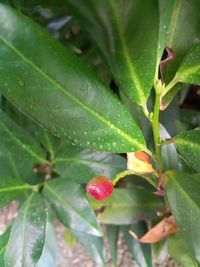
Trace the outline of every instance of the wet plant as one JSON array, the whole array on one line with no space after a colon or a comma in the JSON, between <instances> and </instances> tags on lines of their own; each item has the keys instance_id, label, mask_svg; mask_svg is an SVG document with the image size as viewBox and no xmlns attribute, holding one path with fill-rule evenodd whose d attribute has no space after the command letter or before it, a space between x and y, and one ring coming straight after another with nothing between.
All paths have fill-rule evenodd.
<instances>
[{"instance_id":1,"label":"wet plant","mask_svg":"<svg viewBox=\"0 0 200 267\"><path fill-rule=\"evenodd\" d=\"M200 265L200 233L199 229L200 211L200 138L198 105L200 77L200 18L199 14L200 2L196 0L145 0L108 0L10 1L0 2L0 206L2 207L15 199L19 202L18 216L0 237L0 266L13 267L56 267L57 250L53 223L56 218L66 227L66 242L72 236L82 243L98 266L107 266L108 262L104 255L103 232L100 224L106 224L113 266L118 266L117 255L117 242L119 233L123 232L127 246L140 267L152 267L159 261L162 265L166 257L170 256L180 265L186 267L195 267Z\"/></svg>"}]
</instances>

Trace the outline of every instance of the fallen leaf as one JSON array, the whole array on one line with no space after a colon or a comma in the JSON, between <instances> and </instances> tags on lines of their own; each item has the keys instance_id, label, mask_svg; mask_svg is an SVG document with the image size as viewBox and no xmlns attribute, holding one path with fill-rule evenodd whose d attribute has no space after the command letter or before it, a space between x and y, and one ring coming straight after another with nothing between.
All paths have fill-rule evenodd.
<instances>
[{"instance_id":1,"label":"fallen leaf","mask_svg":"<svg viewBox=\"0 0 200 267\"><path fill-rule=\"evenodd\" d=\"M134 232L130 231L131 236L138 241L142 243L155 243L160 241L167 237L167 236L177 232L181 230L180 229L177 225L175 221L173 216L172 215L167 218L165 218L156 225L151 229L143 236L139 238L138 237Z\"/></svg>"}]
</instances>

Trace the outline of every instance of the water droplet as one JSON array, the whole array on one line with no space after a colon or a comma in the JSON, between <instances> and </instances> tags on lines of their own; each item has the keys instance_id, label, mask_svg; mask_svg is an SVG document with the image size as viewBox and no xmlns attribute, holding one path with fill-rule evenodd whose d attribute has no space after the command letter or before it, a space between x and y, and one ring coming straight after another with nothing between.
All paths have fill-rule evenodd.
<instances>
[{"instance_id":1,"label":"water droplet","mask_svg":"<svg viewBox=\"0 0 200 267\"><path fill-rule=\"evenodd\" d=\"M116 144L118 143L114 142L111 144L115 147L118 145Z\"/></svg>"}]
</instances>

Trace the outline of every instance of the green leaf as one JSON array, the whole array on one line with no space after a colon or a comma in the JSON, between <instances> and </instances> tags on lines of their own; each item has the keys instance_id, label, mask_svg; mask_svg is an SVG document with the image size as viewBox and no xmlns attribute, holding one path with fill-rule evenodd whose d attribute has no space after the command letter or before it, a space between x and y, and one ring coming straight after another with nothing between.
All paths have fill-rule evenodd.
<instances>
[{"instance_id":1,"label":"green leaf","mask_svg":"<svg viewBox=\"0 0 200 267\"><path fill-rule=\"evenodd\" d=\"M168 144L162 146L162 160L163 168L164 170L173 169L179 169L180 165L179 161L179 157L174 144ZM162 140L168 139L171 138L171 137L165 128L161 123L159 126L160 135Z\"/></svg>"},{"instance_id":2,"label":"green leaf","mask_svg":"<svg viewBox=\"0 0 200 267\"><path fill-rule=\"evenodd\" d=\"M153 261L161 265L162 266L164 266L166 262L167 260L168 262L168 257L169 257L168 253L167 244L167 239L164 239L156 243L151 244L151 248Z\"/></svg>"},{"instance_id":3,"label":"green leaf","mask_svg":"<svg viewBox=\"0 0 200 267\"><path fill-rule=\"evenodd\" d=\"M177 234L170 235L168 238L168 250L171 257L179 264L183 267L189 267L187 266L193 267L197 267L199 266L194 257L189 246L186 242L182 237L181 233L177 233Z\"/></svg>"},{"instance_id":4,"label":"green leaf","mask_svg":"<svg viewBox=\"0 0 200 267\"><path fill-rule=\"evenodd\" d=\"M117 245L119 234L120 227L115 225L107 225L107 232L108 240L110 251L111 256L112 258L112 262L113 266L117 267L117 260L118 254Z\"/></svg>"},{"instance_id":5,"label":"green leaf","mask_svg":"<svg viewBox=\"0 0 200 267\"><path fill-rule=\"evenodd\" d=\"M47 0L49 1L45 0L27 0L25 1L19 1L21 5L21 6L26 7L33 7L37 5L42 6L44 6L50 8L55 6L56 7L64 6L64 2L66 1L62 0Z\"/></svg>"},{"instance_id":6,"label":"green leaf","mask_svg":"<svg viewBox=\"0 0 200 267\"><path fill-rule=\"evenodd\" d=\"M6 249L5 256L5 263L6 267L11 267L15 266L20 267L34 267L36 263L40 257L42 252L45 238L46 217L45 206L42 198L39 193L32 193L28 198L21 208L19 213L13 224L8 244Z\"/></svg>"},{"instance_id":7,"label":"green leaf","mask_svg":"<svg viewBox=\"0 0 200 267\"><path fill-rule=\"evenodd\" d=\"M188 87L188 85L186 84L179 83L177 84L172 88L174 89L169 90L161 99L160 110L162 110L162 111L167 109L167 108L173 100L176 95L180 90L184 90L185 87ZM179 105L181 104L178 101Z\"/></svg>"},{"instance_id":8,"label":"green leaf","mask_svg":"<svg viewBox=\"0 0 200 267\"><path fill-rule=\"evenodd\" d=\"M87 234L83 232L72 230L73 235L75 236L84 247L87 251L90 256L97 265L97 266L102 267L106 266L105 265L105 261L103 252L104 250L103 245L103 241L102 237L99 237Z\"/></svg>"},{"instance_id":9,"label":"green leaf","mask_svg":"<svg viewBox=\"0 0 200 267\"><path fill-rule=\"evenodd\" d=\"M54 157L54 151L60 144L63 140L58 138L50 133L50 132L39 124L29 117L27 116L18 109L4 97L3 96L2 105L2 109L6 114L9 118L10 118L18 125L22 128L38 142L45 149L45 153L47 150L50 158L53 159Z\"/></svg>"},{"instance_id":10,"label":"green leaf","mask_svg":"<svg viewBox=\"0 0 200 267\"><path fill-rule=\"evenodd\" d=\"M186 55L181 63L175 76L174 79L176 81L194 84L200 84L200 45L198 44L199 45L195 45Z\"/></svg>"},{"instance_id":11,"label":"green leaf","mask_svg":"<svg viewBox=\"0 0 200 267\"><path fill-rule=\"evenodd\" d=\"M145 142L142 133L127 111L117 98L111 92L87 66L81 62L72 54L51 37L41 28L24 16L9 7L0 4L0 55L1 59L0 68L0 88L1 92L5 96L25 113L43 125L56 135L63 137L71 143L79 144L84 147L104 151L117 152L124 152L138 150L146 150Z\"/></svg>"},{"instance_id":12,"label":"green leaf","mask_svg":"<svg viewBox=\"0 0 200 267\"><path fill-rule=\"evenodd\" d=\"M77 241L75 236L72 234L72 230L68 228L65 229L64 238L68 249L71 250L73 249L77 242L75 241Z\"/></svg>"},{"instance_id":13,"label":"green leaf","mask_svg":"<svg viewBox=\"0 0 200 267\"><path fill-rule=\"evenodd\" d=\"M129 226L123 226L123 231L125 240L127 244L128 248L131 253L133 257L136 261L140 267L153 267L152 263L151 250L149 244L143 244L133 239L133 238L129 233L130 230L132 230L139 236L141 236L146 233L147 229L146 224L143 220L132 226L128 225Z\"/></svg>"},{"instance_id":14,"label":"green leaf","mask_svg":"<svg viewBox=\"0 0 200 267\"><path fill-rule=\"evenodd\" d=\"M141 105L145 108L147 99L150 93L156 68L156 53L158 37L158 7L156 1L152 0L144 1L115 0L101 1L102 0L92 1L80 1L66 0L66 2L73 13L80 21L89 33L97 46L103 58L109 67L116 81L125 94Z\"/></svg>"},{"instance_id":15,"label":"green leaf","mask_svg":"<svg viewBox=\"0 0 200 267\"><path fill-rule=\"evenodd\" d=\"M200 129L195 129L197 130L193 130L182 133L172 138L176 141L175 142L177 149L186 160L192 167L192 168L198 172L200 172L200 164L199 166L200 158Z\"/></svg>"},{"instance_id":16,"label":"green leaf","mask_svg":"<svg viewBox=\"0 0 200 267\"><path fill-rule=\"evenodd\" d=\"M54 267L56 266L57 250L57 242L54 227L54 225L48 221L47 222L46 229L45 240L43 250L41 256L38 261L36 265L36 267L42 267L46 266L50 267Z\"/></svg>"},{"instance_id":17,"label":"green leaf","mask_svg":"<svg viewBox=\"0 0 200 267\"><path fill-rule=\"evenodd\" d=\"M84 150L75 146L73 146L67 143L62 139L57 138L44 128L26 116L14 107L8 101L4 99L3 109L6 113L30 134L48 151L51 161L54 166L54 170L62 176L67 176L71 177L73 174L73 180L83 183L87 183L90 178L95 176L102 175L107 176L111 178L116 176L116 174L120 172L126 168L126 161L123 157L109 153L101 152L96 152L88 150Z\"/></svg>"},{"instance_id":18,"label":"green leaf","mask_svg":"<svg viewBox=\"0 0 200 267\"><path fill-rule=\"evenodd\" d=\"M198 262L200 263L200 233L199 229L200 211L200 197L199 193L200 189L200 174L192 174L192 175L185 173L174 171L167 171L164 176L164 184L167 196L167 199L173 215L177 223L181 229L184 238L188 243L194 254Z\"/></svg>"},{"instance_id":19,"label":"green leaf","mask_svg":"<svg viewBox=\"0 0 200 267\"><path fill-rule=\"evenodd\" d=\"M82 187L78 184L68 179L62 178L58 178L51 181L45 183L44 189L43 191L44 195L53 206L60 220L64 225L68 227L76 230L81 231L94 235L101 236L102 234L100 227L96 220L95 214L90 207L86 198L85 193Z\"/></svg>"},{"instance_id":20,"label":"green leaf","mask_svg":"<svg viewBox=\"0 0 200 267\"><path fill-rule=\"evenodd\" d=\"M73 178L73 180L82 183L86 183L93 177L100 175L106 176L110 178L114 178L119 172L123 171L126 167L126 160L120 156L113 154L103 152L99 152L81 149L70 145L64 144L61 150L56 154L54 163L55 165L54 170L60 174L61 176L66 177Z\"/></svg>"},{"instance_id":21,"label":"green leaf","mask_svg":"<svg viewBox=\"0 0 200 267\"><path fill-rule=\"evenodd\" d=\"M194 171L187 163L179 153L177 152L175 144L171 143L172 144L162 144L162 164L163 170L175 169L181 171L191 173L195 172ZM163 140L172 138L162 124L160 124L160 135L162 139ZM169 114L170 115L169 113L167 117L166 115L166 119L169 118Z\"/></svg>"},{"instance_id":22,"label":"green leaf","mask_svg":"<svg viewBox=\"0 0 200 267\"><path fill-rule=\"evenodd\" d=\"M9 238L10 234L10 227L8 227L4 233L0 236L0 266L3 267L5 266L4 261L4 255L6 248Z\"/></svg>"},{"instance_id":23,"label":"green leaf","mask_svg":"<svg viewBox=\"0 0 200 267\"><path fill-rule=\"evenodd\" d=\"M200 33L199 29L200 23L200 19L199 12L200 4L199 0L193 0L189 1L185 0L169 0L167 1L163 0L159 0L160 14L161 21L160 24L160 40L159 42L161 47L167 46L173 49L176 55L175 59L164 67L164 79L166 84L172 79L176 72L184 56L189 49L196 43L200 43ZM184 30L182 29L184 24Z\"/></svg>"},{"instance_id":24,"label":"green leaf","mask_svg":"<svg viewBox=\"0 0 200 267\"><path fill-rule=\"evenodd\" d=\"M176 0L168 0L167 2L164 0L160 0L158 1L159 9L159 38L157 58L158 59L157 64L159 65L161 59L163 54L163 52L167 43L167 39L168 37L167 33L168 29L170 26L171 17L173 12L173 8L175 8L175 2L179 2ZM157 78L159 77L154 77ZM170 34L169 32L168 34ZM172 28L172 25L171 26Z\"/></svg>"},{"instance_id":25,"label":"green leaf","mask_svg":"<svg viewBox=\"0 0 200 267\"><path fill-rule=\"evenodd\" d=\"M14 200L24 194L24 192L25 192L32 187L31 185L27 184L20 180L11 178L9 177L1 177L0 180L0 207L1 207L13 200Z\"/></svg>"},{"instance_id":26,"label":"green leaf","mask_svg":"<svg viewBox=\"0 0 200 267\"><path fill-rule=\"evenodd\" d=\"M90 199L90 203L94 209L98 209L102 207L106 207L104 211L98 215L98 219L100 222L117 225L124 224L130 224L138 221L142 217L148 218L156 217L156 211L162 209L163 205L159 198L157 197L151 192L143 188L125 189L120 189L116 188L111 196L106 200L100 202Z\"/></svg>"},{"instance_id":27,"label":"green leaf","mask_svg":"<svg viewBox=\"0 0 200 267\"><path fill-rule=\"evenodd\" d=\"M0 110L0 134L1 138L0 147L0 178L6 177L10 177L15 178L19 180L22 179L25 181L34 183L36 181L36 177L33 171L34 166L39 163L43 163L46 162L45 156L43 151L37 142L17 125L12 121L11 121L5 113Z\"/></svg>"},{"instance_id":28,"label":"green leaf","mask_svg":"<svg viewBox=\"0 0 200 267\"><path fill-rule=\"evenodd\" d=\"M181 109L180 112L180 116L181 116L180 118L182 123L184 123L184 124L187 128L187 130L190 130L195 128L199 126L200 124L200 111L189 109Z\"/></svg>"},{"instance_id":29,"label":"green leaf","mask_svg":"<svg viewBox=\"0 0 200 267\"><path fill-rule=\"evenodd\" d=\"M121 91L120 92L120 98L122 102L125 106L138 125L142 131L146 141L147 144L152 143L152 135L151 124L149 120L145 115L142 110L141 106L137 105ZM151 102L150 107L153 102L151 98L148 101L148 103Z\"/></svg>"}]
</instances>

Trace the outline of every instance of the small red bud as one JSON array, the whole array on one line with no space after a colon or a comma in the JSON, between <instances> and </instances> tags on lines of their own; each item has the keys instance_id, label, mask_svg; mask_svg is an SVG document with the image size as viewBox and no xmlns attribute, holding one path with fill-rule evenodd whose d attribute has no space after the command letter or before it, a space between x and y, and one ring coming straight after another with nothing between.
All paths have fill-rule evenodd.
<instances>
[{"instance_id":1,"label":"small red bud","mask_svg":"<svg viewBox=\"0 0 200 267\"><path fill-rule=\"evenodd\" d=\"M103 200L109 197L112 193L114 188L111 180L104 176L99 176L95 177L88 182L86 189L87 194L94 198L94 199L99 200Z\"/></svg>"}]
</instances>

